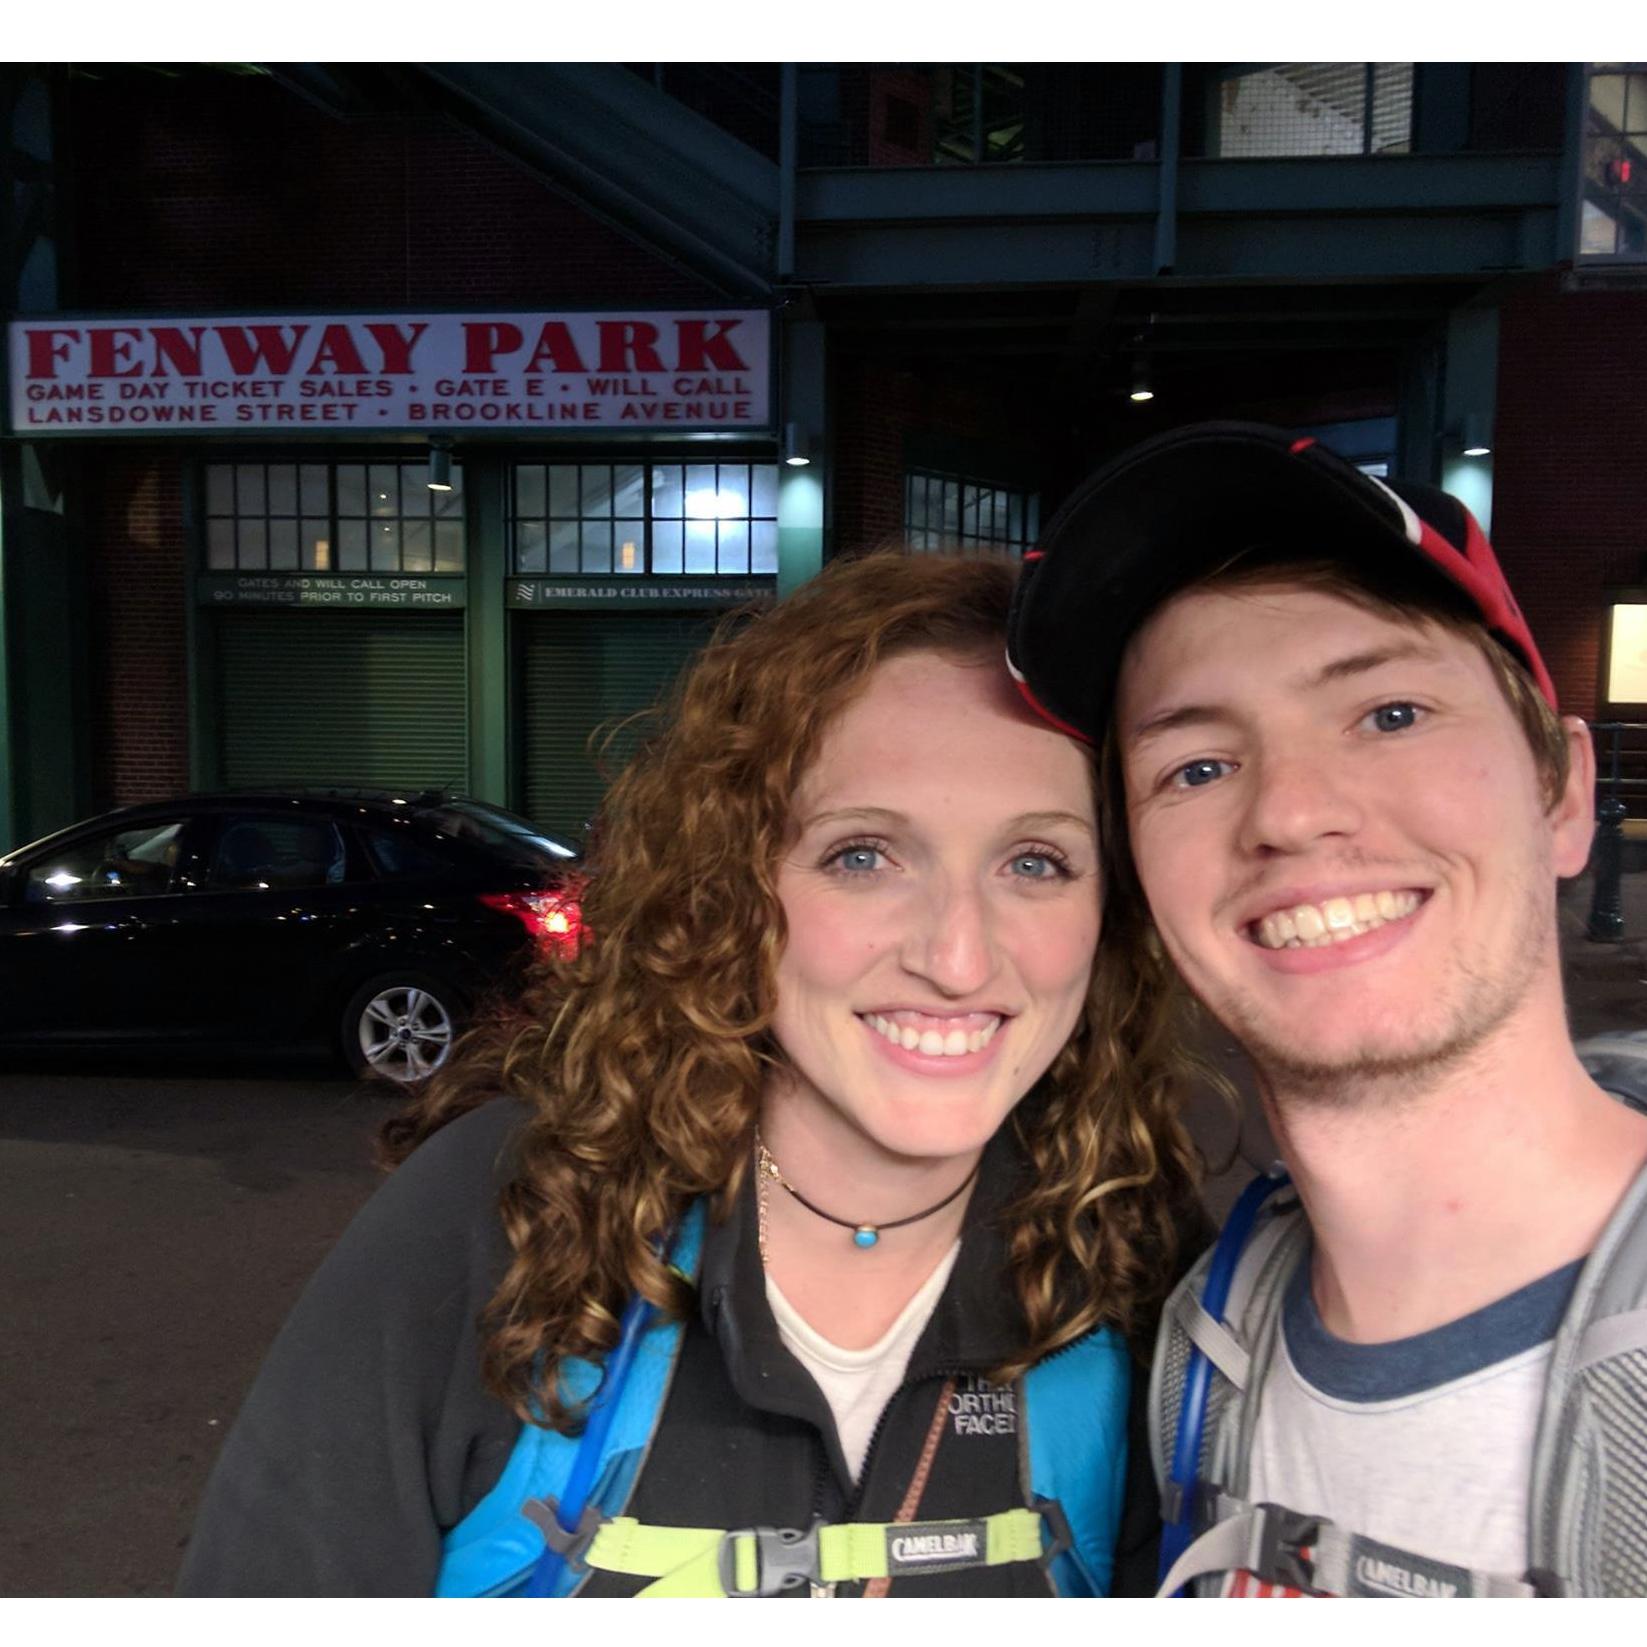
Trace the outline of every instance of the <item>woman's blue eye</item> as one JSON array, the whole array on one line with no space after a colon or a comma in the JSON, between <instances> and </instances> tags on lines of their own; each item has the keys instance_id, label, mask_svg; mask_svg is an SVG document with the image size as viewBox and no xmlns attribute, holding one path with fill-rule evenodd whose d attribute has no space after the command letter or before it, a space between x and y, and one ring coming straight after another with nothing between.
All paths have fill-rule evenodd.
<instances>
[{"instance_id":1,"label":"woman's blue eye","mask_svg":"<svg viewBox=\"0 0 1647 1647\"><path fill-rule=\"evenodd\" d=\"M1229 769L1229 763L1216 759L1208 758L1189 763L1175 771L1174 780L1179 787L1199 787L1213 782Z\"/></svg>"},{"instance_id":2,"label":"woman's blue eye","mask_svg":"<svg viewBox=\"0 0 1647 1647\"><path fill-rule=\"evenodd\" d=\"M1391 732L1405 729L1415 724L1418 710L1412 703L1397 702L1383 705L1371 712L1369 718L1376 729L1381 732Z\"/></svg>"},{"instance_id":3,"label":"woman's blue eye","mask_svg":"<svg viewBox=\"0 0 1647 1647\"><path fill-rule=\"evenodd\" d=\"M880 854L879 849L869 846L850 847L837 854L833 861L835 868L850 872L865 872L872 871L879 867Z\"/></svg>"},{"instance_id":4,"label":"woman's blue eye","mask_svg":"<svg viewBox=\"0 0 1647 1647\"><path fill-rule=\"evenodd\" d=\"M1034 879L1050 879L1056 877L1062 866L1048 854L1038 853L1024 853L1012 859L1012 872L1019 877Z\"/></svg>"}]
</instances>

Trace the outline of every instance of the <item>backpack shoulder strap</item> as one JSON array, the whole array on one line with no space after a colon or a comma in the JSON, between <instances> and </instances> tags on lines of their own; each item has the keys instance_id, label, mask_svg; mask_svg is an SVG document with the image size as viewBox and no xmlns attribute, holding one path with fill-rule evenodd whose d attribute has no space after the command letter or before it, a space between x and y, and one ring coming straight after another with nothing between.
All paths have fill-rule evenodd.
<instances>
[{"instance_id":1,"label":"backpack shoulder strap","mask_svg":"<svg viewBox=\"0 0 1647 1647\"><path fill-rule=\"evenodd\" d=\"M1023 1377L1023 1401L1031 1498L1058 1501L1068 1526L1072 1547L1052 1560L1049 1573L1059 1596L1105 1596L1109 1593L1126 1476L1127 1454L1127 1414L1131 1372L1129 1355L1119 1334L1103 1327L1037 1364Z\"/></svg>"},{"instance_id":2,"label":"backpack shoulder strap","mask_svg":"<svg viewBox=\"0 0 1647 1647\"><path fill-rule=\"evenodd\" d=\"M538 1425L525 1424L496 1484L443 1540L444 1551L434 1593L444 1598L503 1594L528 1575L545 1549L544 1533L523 1511L528 1500L561 1496L578 1455L581 1440ZM657 1321L640 1342L597 1461L591 1502L608 1515L619 1513L627 1502L661 1415L684 1335L681 1322ZM671 1264L688 1275L696 1275L706 1218L705 1205L700 1199L687 1210L671 1250ZM582 1359L564 1362L561 1375L574 1401L587 1399L599 1385L601 1367Z\"/></svg>"},{"instance_id":3,"label":"backpack shoulder strap","mask_svg":"<svg viewBox=\"0 0 1647 1647\"><path fill-rule=\"evenodd\" d=\"M1639 1506L1647 1485L1647 1245L1647 1172L1644 1168L1621 1201L1585 1263L1553 1345L1535 1444L1530 1489L1529 1566L1556 1578L1564 1592L1579 1594L1647 1592L1647 1534L1641 1531Z\"/></svg>"},{"instance_id":4,"label":"backpack shoulder strap","mask_svg":"<svg viewBox=\"0 0 1647 1647\"><path fill-rule=\"evenodd\" d=\"M1157 1480L1165 1485L1170 1473L1191 1352L1199 1349L1210 1363L1221 1394L1217 1401L1220 1422L1231 1396L1238 1397L1263 1378L1272 1340L1267 1328L1278 1311L1282 1292L1306 1233L1305 1222L1294 1198L1283 1190L1259 1209L1252 1231L1241 1248L1221 1320L1209 1314L1202 1303L1217 1247L1208 1249L1174 1289L1163 1311L1152 1364L1148 1410L1151 1453ZM1214 1436L1209 1432L1201 1453L1210 1458Z\"/></svg>"}]
</instances>

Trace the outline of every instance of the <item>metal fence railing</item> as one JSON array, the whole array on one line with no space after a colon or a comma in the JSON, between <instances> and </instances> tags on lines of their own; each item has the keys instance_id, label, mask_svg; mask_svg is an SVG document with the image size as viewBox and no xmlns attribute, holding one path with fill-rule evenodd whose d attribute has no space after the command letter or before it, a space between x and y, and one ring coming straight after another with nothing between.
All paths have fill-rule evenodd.
<instances>
[{"instance_id":1,"label":"metal fence railing","mask_svg":"<svg viewBox=\"0 0 1647 1647\"><path fill-rule=\"evenodd\" d=\"M1622 890L1625 827L1632 814L1631 800L1638 816L1647 815L1647 723L1599 722L1591 726L1597 753L1597 830L1591 857L1593 888L1586 933L1595 942L1618 942L1625 936Z\"/></svg>"}]
</instances>

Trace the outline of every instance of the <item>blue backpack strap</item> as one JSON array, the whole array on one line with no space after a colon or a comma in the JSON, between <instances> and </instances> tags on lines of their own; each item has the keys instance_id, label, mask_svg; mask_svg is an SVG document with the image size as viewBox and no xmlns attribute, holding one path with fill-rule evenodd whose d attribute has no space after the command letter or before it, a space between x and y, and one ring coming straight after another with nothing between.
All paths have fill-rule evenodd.
<instances>
[{"instance_id":1,"label":"blue backpack strap","mask_svg":"<svg viewBox=\"0 0 1647 1647\"><path fill-rule=\"evenodd\" d=\"M446 1537L434 1594L442 1598L505 1595L525 1582L545 1549L544 1533L522 1512L527 1500L561 1496L578 1457L580 1440L537 1425L525 1425L496 1484ZM618 1513L626 1502L659 1418L684 1334L681 1322L657 1322L643 1336L617 1401L595 1468L591 1501L606 1514ZM706 1218L704 1202L697 1201L685 1213L670 1254L672 1266L690 1276L697 1272ZM561 1377L573 1401L588 1399L600 1382L600 1367L585 1360L564 1361ZM560 1593L568 1593L580 1576L568 1571Z\"/></svg>"},{"instance_id":2,"label":"blue backpack strap","mask_svg":"<svg viewBox=\"0 0 1647 1647\"><path fill-rule=\"evenodd\" d=\"M1130 1359L1122 1339L1111 1329L1102 1327L1033 1367L1023 1378L1031 1493L1035 1498L1055 1500L1062 1506L1072 1546L1052 1561L1049 1573L1059 1596L1106 1596L1110 1589L1127 1469L1127 1416L1131 1374Z\"/></svg>"}]
</instances>

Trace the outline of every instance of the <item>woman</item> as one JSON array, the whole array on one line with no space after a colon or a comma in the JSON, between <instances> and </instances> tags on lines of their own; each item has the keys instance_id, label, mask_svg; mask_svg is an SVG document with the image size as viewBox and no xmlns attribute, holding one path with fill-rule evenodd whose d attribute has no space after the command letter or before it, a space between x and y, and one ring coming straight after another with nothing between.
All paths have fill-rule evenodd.
<instances>
[{"instance_id":1,"label":"woman","mask_svg":"<svg viewBox=\"0 0 1647 1647\"><path fill-rule=\"evenodd\" d=\"M1130 1521L1121 1531L1128 1342L1146 1343L1194 1200L1194 1155L1170 1107L1180 1064L1157 963L1139 932L1100 930L1100 865L1091 756L1025 710L1000 663L1013 574L994 561L885 555L834 565L767 615L721 635L683 679L669 724L614 783L598 832L584 914L593 937L575 963L542 969L511 1014L474 1033L455 1064L385 1136L398 1170L332 1252L283 1331L222 1454L181 1582L192 1593L883 1594L1104 1593L1115 1546L1148 1543L1155 1519L1147 1460L1133 1447Z\"/></svg>"}]
</instances>

